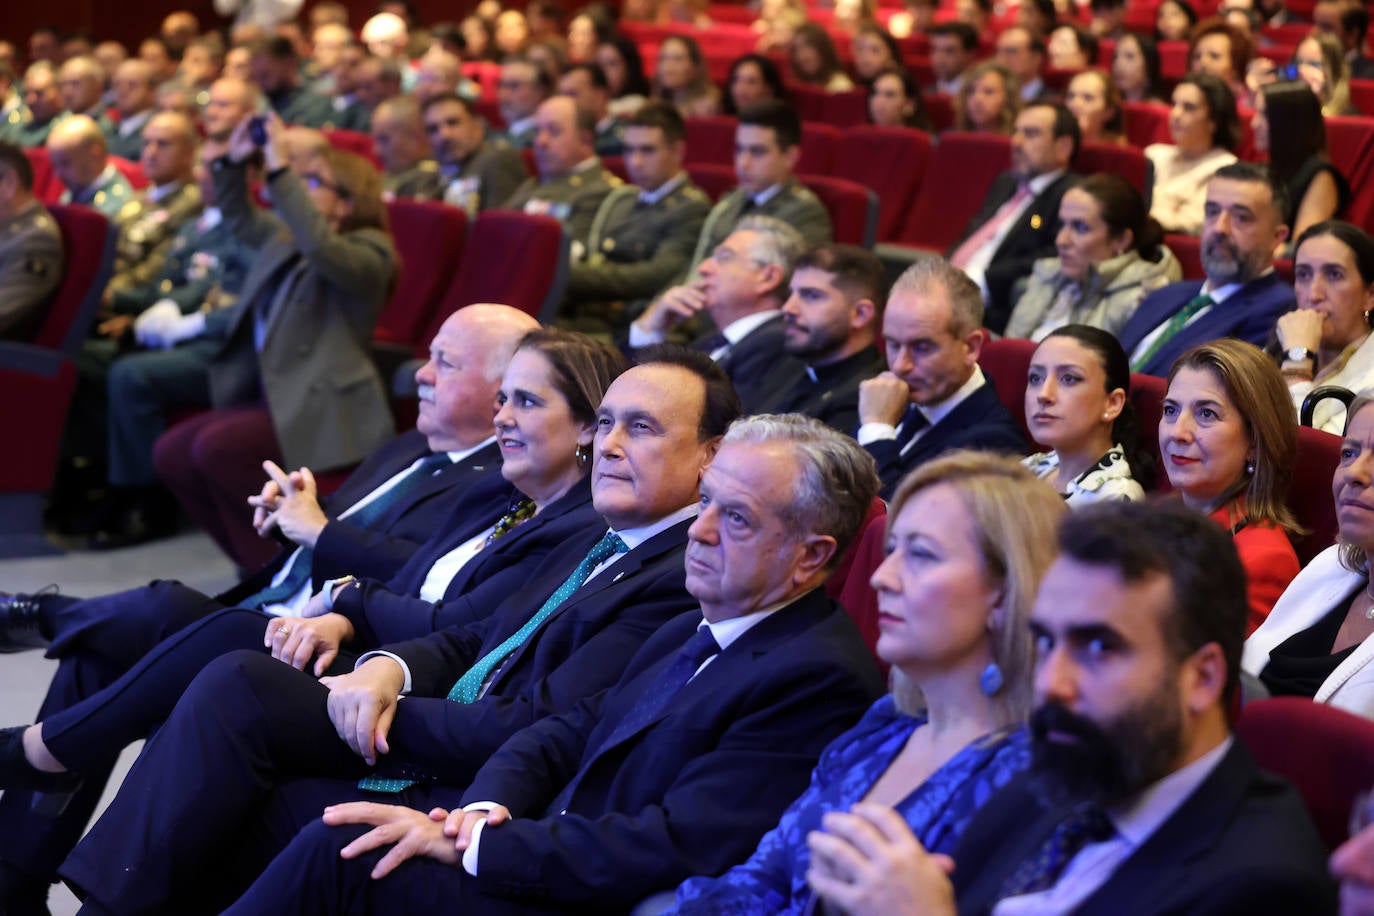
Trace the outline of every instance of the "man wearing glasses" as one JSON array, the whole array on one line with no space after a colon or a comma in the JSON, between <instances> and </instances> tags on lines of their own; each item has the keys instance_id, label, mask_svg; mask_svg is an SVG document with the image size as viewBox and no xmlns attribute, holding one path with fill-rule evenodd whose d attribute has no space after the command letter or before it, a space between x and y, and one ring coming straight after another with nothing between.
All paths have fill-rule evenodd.
<instances>
[{"instance_id":1,"label":"man wearing glasses","mask_svg":"<svg viewBox=\"0 0 1374 916\"><path fill-rule=\"evenodd\" d=\"M554 88L551 77L530 59L523 57L510 57L503 62L497 86L497 98L501 115L506 123L505 139L516 149L528 148L534 144L536 131L535 114L540 104L551 95Z\"/></svg>"}]
</instances>

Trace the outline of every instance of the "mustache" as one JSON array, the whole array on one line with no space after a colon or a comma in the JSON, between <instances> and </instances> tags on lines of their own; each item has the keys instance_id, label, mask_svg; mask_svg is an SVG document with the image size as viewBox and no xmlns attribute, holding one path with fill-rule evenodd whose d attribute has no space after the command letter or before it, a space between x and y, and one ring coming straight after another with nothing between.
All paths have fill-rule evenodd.
<instances>
[{"instance_id":1,"label":"mustache","mask_svg":"<svg viewBox=\"0 0 1374 916\"><path fill-rule=\"evenodd\" d=\"M1030 717L1029 726L1033 740L1037 743L1048 742L1050 733L1068 735L1085 743L1106 741L1108 736L1091 720L1073 713L1066 708L1056 703L1045 703L1036 709Z\"/></svg>"}]
</instances>

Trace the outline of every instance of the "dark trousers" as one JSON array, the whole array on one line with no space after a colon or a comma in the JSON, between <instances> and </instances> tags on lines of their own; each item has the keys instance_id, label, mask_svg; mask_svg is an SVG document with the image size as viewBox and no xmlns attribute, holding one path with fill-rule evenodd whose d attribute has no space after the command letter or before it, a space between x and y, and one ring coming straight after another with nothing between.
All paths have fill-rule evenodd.
<instances>
[{"instance_id":1,"label":"dark trousers","mask_svg":"<svg viewBox=\"0 0 1374 916\"><path fill-rule=\"evenodd\" d=\"M108 378L108 446L109 482L114 486L145 487L156 485L158 478L153 463L153 447L166 428L169 411L180 408L208 407L210 403L208 365L219 345L218 341L192 340L169 350L138 351L118 358L110 368Z\"/></svg>"}]
</instances>

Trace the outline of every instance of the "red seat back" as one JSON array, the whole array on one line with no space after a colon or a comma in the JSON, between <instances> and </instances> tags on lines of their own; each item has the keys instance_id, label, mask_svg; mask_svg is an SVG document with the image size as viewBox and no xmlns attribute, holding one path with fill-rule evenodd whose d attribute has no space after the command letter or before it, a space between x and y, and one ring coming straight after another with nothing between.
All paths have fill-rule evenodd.
<instances>
[{"instance_id":1,"label":"red seat back","mask_svg":"<svg viewBox=\"0 0 1374 916\"><path fill-rule=\"evenodd\" d=\"M1125 102L1122 107L1126 136L1130 144L1141 149L1153 143L1172 143L1168 125L1169 108L1163 104L1148 102Z\"/></svg>"},{"instance_id":2,"label":"red seat back","mask_svg":"<svg viewBox=\"0 0 1374 916\"><path fill-rule=\"evenodd\" d=\"M50 209L62 235L65 263L62 279L33 341L37 345L75 355L86 337L113 265L116 234L106 217L94 209L78 205L53 205Z\"/></svg>"},{"instance_id":3,"label":"red seat back","mask_svg":"<svg viewBox=\"0 0 1374 916\"><path fill-rule=\"evenodd\" d=\"M837 127L825 123L809 121L803 122L800 155L795 172L816 175L827 175L831 174L836 151L840 143L841 133Z\"/></svg>"},{"instance_id":4,"label":"red seat back","mask_svg":"<svg viewBox=\"0 0 1374 916\"><path fill-rule=\"evenodd\" d=\"M24 150L33 171L33 184L32 193L43 203L49 205L56 204L60 198L64 188L54 173L46 147L29 147Z\"/></svg>"},{"instance_id":5,"label":"red seat back","mask_svg":"<svg viewBox=\"0 0 1374 916\"><path fill-rule=\"evenodd\" d=\"M1298 697L1278 697L1245 704L1235 728L1262 768L1292 781L1302 796L1324 842L1333 850L1348 838L1351 809L1356 797L1374 787L1374 722L1334 707Z\"/></svg>"},{"instance_id":6,"label":"red seat back","mask_svg":"<svg viewBox=\"0 0 1374 916\"><path fill-rule=\"evenodd\" d=\"M428 341L419 338L433 322L435 311L450 285L462 253L467 227L467 216L464 210L433 201L402 199L387 203L390 225L401 265L397 285L374 330L374 340L411 345L427 345Z\"/></svg>"},{"instance_id":7,"label":"red seat back","mask_svg":"<svg viewBox=\"0 0 1374 916\"><path fill-rule=\"evenodd\" d=\"M506 123L498 105L494 98L484 98L469 102L470 109L484 119L493 131L501 131L505 129Z\"/></svg>"},{"instance_id":8,"label":"red seat back","mask_svg":"<svg viewBox=\"0 0 1374 916\"><path fill-rule=\"evenodd\" d=\"M923 181L928 168L932 145L929 135L910 128L891 128L863 125L846 129L841 136L832 171L833 175L863 184L877 193L879 204L877 238L881 241L896 240L913 197Z\"/></svg>"},{"instance_id":9,"label":"red seat back","mask_svg":"<svg viewBox=\"0 0 1374 916\"><path fill-rule=\"evenodd\" d=\"M1001 136L949 131L941 137L932 154L925 179L921 184L901 234L900 242L943 252L959 237L981 204L983 192L1000 172L1008 168L1010 160L1010 138Z\"/></svg>"},{"instance_id":10,"label":"red seat back","mask_svg":"<svg viewBox=\"0 0 1374 916\"><path fill-rule=\"evenodd\" d=\"M373 139L369 134L345 129L330 129L323 132L330 145L336 149L358 155L372 162L375 167L381 170L383 166L380 159L376 154Z\"/></svg>"},{"instance_id":11,"label":"red seat back","mask_svg":"<svg viewBox=\"0 0 1374 916\"><path fill-rule=\"evenodd\" d=\"M1341 437L1307 427L1299 426L1297 455L1293 467L1287 503L1307 533L1295 540L1294 546L1301 563L1305 564L1335 541L1338 526L1332 488L1332 480L1340 459Z\"/></svg>"},{"instance_id":12,"label":"red seat back","mask_svg":"<svg viewBox=\"0 0 1374 916\"><path fill-rule=\"evenodd\" d=\"M1361 116L1357 117L1327 117L1325 123L1329 155L1332 163L1346 179L1351 189L1352 198L1344 218L1367 229L1374 224L1374 118Z\"/></svg>"},{"instance_id":13,"label":"red seat back","mask_svg":"<svg viewBox=\"0 0 1374 916\"><path fill-rule=\"evenodd\" d=\"M872 247L875 241L879 206L877 195L871 190L858 183L844 179L818 175L797 175L798 179L814 192L825 206L830 217L835 241L840 243Z\"/></svg>"},{"instance_id":14,"label":"red seat back","mask_svg":"<svg viewBox=\"0 0 1374 916\"><path fill-rule=\"evenodd\" d=\"M1201 263L1200 244L1200 237L1196 236L1170 233L1165 236L1165 245L1174 253L1180 264L1182 271L1182 278L1188 280L1200 280L1205 279L1205 272Z\"/></svg>"},{"instance_id":15,"label":"red seat back","mask_svg":"<svg viewBox=\"0 0 1374 916\"><path fill-rule=\"evenodd\" d=\"M887 519L886 512L877 515L871 511L860 536L848 551L848 567L841 578L839 571L830 581L838 584L838 591L830 591L831 596L841 603L854 621L880 669L885 675L889 666L876 655L876 645L879 635L877 616L877 596L870 583L872 575L883 560Z\"/></svg>"},{"instance_id":16,"label":"red seat back","mask_svg":"<svg viewBox=\"0 0 1374 916\"><path fill-rule=\"evenodd\" d=\"M788 86L790 101L803 121L823 121L826 113L827 98L828 94L823 87L805 83L791 82Z\"/></svg>"},{"instance_id":17,"label":"red seat back","mask_svg":"<svg viewBox=\"0 0 1374 916\"><path fill-rule=\"evenodd\" d=\"M1030 441L1031 437L1026 423L1024 402L1028 368L1038 344L1031 341L1011 338L986 341L979 357L979 365L991 381L1003 406L1015 417Z\"/></svg>"},{"instance_id":18,"label":"red seat back","mask_svg":"<svg viewBox=\"0 0 1374 916\"><path fill-rule=\"evenodd\" d=\"M933 132L942 133L953 128L956 122L956 117L953 99L949 95L942 93L925 93L922 98Z\"/></svg>"},{"instance_id":19,"label":"red seat back","mask_svg":"<svg viewBox=\"0 0 1374 916\"><path fill-rule=\"evenodd\" d=\"M735 135L738 124L736 118L725 116L685 118L686 138L685 162L689 164L704 163L734 166Z\"/></svg>"},{"instance_id":20,"label":"red seat back","mask_svg":"<svg viewBox=\"0 0 1374 916\"><path fill-rule=\"evenodd\" d=\"M842 129L865 124L868 119L867 89L857 87L853 89L828 93L823 106L823 121Z\"/></svg>"},{"instance_id":21,"label":"red seat back","mask_svg":"<svg viewBox=\"0 0 1374 916\"><path fill-rule=\"evenodd\" d=\"M1362 79L1353 79L1349 82L1351 103L1357 109L1366 116L1374 116L1374 80Z\"/></svg>"},{"instance_id":22,"label":"red seat back","mask_svg":"<svg viewBox=\"0 0 1374 916\"><path fill-rule=\"evenodd\" d=\"M685 168L693 182L697 185L715 202L734 188L737 183L733 167L714 163L688 163Z\"/></svg>"},{"instance_id":23,"label":"red seat back","mask_svg":"<svg viewBox=\"0 0 1374 916\"><path fill-rule=\"evenodd\" d=\"M1081 145L1074 170L1083 175L1102 173L1116 174L1125 179L1144 196L1152 184L1152 167L1140 148L1127 145L1099 142L1086 142Z\"/></svg>"},{"instance_id":24,"label":"red seat back","mask_svg":"<svg viewBox=\"0 0 1374 916\"><path fill-rule=\"evenodd\" d=\"M1167 383L1165 379L1156 376L1134 373L1130 377L1130 397L1138 418L1139 440L1142 447L1147 449L1153 454L1157 470L1153 488L1153 492L1167 492L1171 490L1158 447L1158 430L1163 408L1163 400L1167 390Z\"/></svg>"},{"instance_id":25,"label":"red seat back","mask_svg":"<svg viewBox=\"0 0 1374 916\"><path fill-rule=\"evenodd\" d=\"M140 164L114 155L108 157L109 161L122 176L127 180L134 190L141 190L149 186L149 181L144 173Z\"/></svg>"}]
</instances>

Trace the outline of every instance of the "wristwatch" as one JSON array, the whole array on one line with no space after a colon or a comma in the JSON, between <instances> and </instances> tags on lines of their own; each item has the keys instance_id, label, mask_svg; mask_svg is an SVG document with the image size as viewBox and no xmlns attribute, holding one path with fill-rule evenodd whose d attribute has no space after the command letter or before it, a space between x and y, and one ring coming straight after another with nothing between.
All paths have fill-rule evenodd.
<instances>
[{"instance_id":1,"label":"wristwatch","mask_svg":"<svg viewBox=\"0 0 1374 916\"><path fill-rule=\"evenodd\" d=\"M337 579L332 579L327 581L322 589L323 597L323 602L327 610L331 612L333 611L335 600L335 593L337 589L351 585L357 587L357 578L351 575L346 575Z\"/></svg>"},{"instance_id":2,"label":"wristwatch","mask_svg":"<svg viewBox=\"0 0 1374 916\"><path fill-rule=\"evenodd\" d=\"M1315 366L1316 358L1316 354L1309 349L1300 346L1296 346L1287 349L1284 353L1286 361L1295 362L1310 362Z\"/></svg>"}]
</instances>

